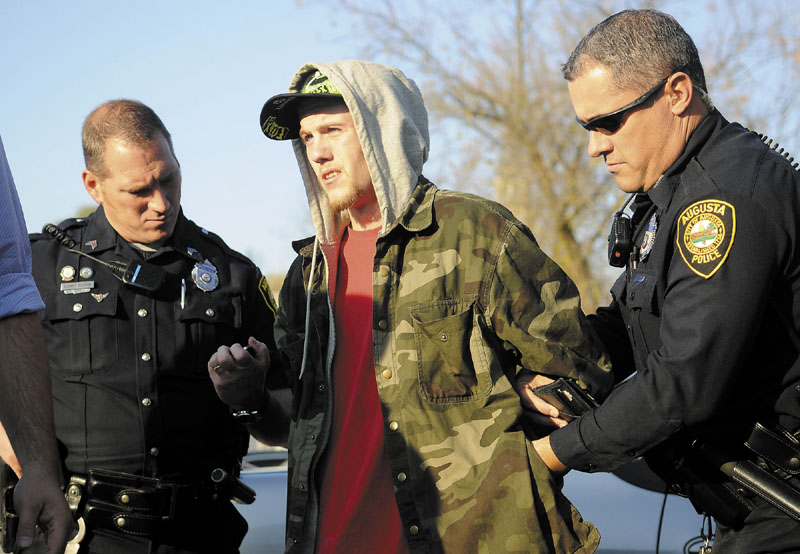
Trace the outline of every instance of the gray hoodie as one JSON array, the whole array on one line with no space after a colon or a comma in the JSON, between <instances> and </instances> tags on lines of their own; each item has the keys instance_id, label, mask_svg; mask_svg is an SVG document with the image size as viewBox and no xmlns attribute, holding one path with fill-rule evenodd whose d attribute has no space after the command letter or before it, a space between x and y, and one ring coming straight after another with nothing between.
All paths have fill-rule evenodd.
<instances>
[{"instance_id":1,"label":"gray hoodie","mask_svg":"<svg viewBox=\"0 0 800 554\"><path fill-rule=\"evenodd\" d=\"M428 119L422 96L416 84L393 67L357 60L345 60L328 64L309 63L300 68L291 81L290 92L298 92L311 72L318 69L338 88L353 118L383 217L382 236L392 227L408 203L428 156L429 146ZM305 147L300 139L292 139L293 145L308 196L310 211L318 241L327 255L337 250L336 246L349 222L347 211L335 215L329 210L326 195L320 186L306 154Z\"/></svg>"}]
</instances>

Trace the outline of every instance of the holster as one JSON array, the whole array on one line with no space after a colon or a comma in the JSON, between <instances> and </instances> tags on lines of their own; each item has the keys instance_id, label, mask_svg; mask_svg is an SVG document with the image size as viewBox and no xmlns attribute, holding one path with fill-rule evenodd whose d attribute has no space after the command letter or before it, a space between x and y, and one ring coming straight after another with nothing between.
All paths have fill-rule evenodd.
<instances>
[{"instance_id":1,"label":"holster","mask_svg":"<svg viewBox=\"0 0 800 554\"><path fill-rule=\"evenodd\" d=\"M765 500L794 519L800 521L800 440L786 430L777 425L768 426L757 422L743 445L757 456L754 461L746 460L722 463L721 470L739 484Z\"/></svg>"},{"instance_id":2,"label":"holster","mask_svg":"<svg viewBox=\"0 0 800 554\"><path fill-rule=\"evenodd\" d=\"M673 438L652 449L644 456L649 467L670 486L671 492L687 497L698 512L707 514L723 525L736 529L741 527L746 517L752 510L754 506L747 496L735 486L733 482L700 453L691 443L679 438Z\"/></svg>"},{"instance_id":3,"label":"holster","mask_svg":"<svg viewBox=\"0 0 800 554\"><path fill-rule=\"evenodd\" d=\"M18 517L14 510L13 497L14 488L18 480L18 478L9 465L2 463L0 469L0 544L3 552L12 553L19 522Z\"/></svg>"},{"instance_id":4,"label":"holster","mask_svg":"<svg viewBox=\"0 0 800 554\"><path fill-rule=\"evenodd\" d=\"M651 450L645 457L648 465L678 493L688 497L698 512L710 515L723 525L736 529L740 528L745 518L754 506L752 500L757 496L794 518L800 520L800 441L787 431L776 425L755 422L743 442L722 444L712 436L686 438L676 437Z\"/></svg>"}]
</instances>

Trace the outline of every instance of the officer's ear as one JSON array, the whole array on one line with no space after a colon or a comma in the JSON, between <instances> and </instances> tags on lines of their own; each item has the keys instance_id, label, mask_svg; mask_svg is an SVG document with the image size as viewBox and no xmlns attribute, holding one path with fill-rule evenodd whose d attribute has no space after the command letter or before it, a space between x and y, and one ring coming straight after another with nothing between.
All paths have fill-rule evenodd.
<instances>
[{"instance_id":1,"label":"officer's ear","mask_svg":"<svg viewBox=\"0 0 800 554\"><path fill-rule=\"evenodd\" d=\"M672 113L676 115L681 115L685 113L691 105L695 90L692 85L691 79L685 72L676 72L668 81L666 85L665 94L668 100Z\"/></svg>"},{"instance_id":2,"label":"officer's ear","mask_svg":"<svg viewBox=\"0 0 800 554\"><path fill-rule=\"evenodd\" d=\"M103 203L103 186L99 177L95 173L85 168L82 173L82 178L85 189L95 202L102 205Z\"/></svg>"}]
</instances>

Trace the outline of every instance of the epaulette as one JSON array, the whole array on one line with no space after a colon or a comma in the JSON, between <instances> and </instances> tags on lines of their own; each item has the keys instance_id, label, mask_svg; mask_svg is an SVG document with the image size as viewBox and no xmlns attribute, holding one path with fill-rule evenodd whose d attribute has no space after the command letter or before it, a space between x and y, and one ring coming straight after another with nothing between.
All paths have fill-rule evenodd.
<instances>
[{"instance_id":1,"label":"epaulette","mask_svg":"<svg viewBox=\"0 0 800 554\"><path fill-rule=\"evenodd\" d=\"M789 154L789 152L782 148L778 142L761 133L748 129L749 130L757 135L766 146L773 150L784 158L795 171L800 171L800 162L796 162L794 157Z\"/></svg>"},{"instance_id":2,"label":"epaulette","mask_svg":"<svg viewBox=\"0 0 800 554\"><path fill-rule=\"evenodd\" d=\"M85 226L88 221L87 218L71 218L64 220L57 225L60 230L64 231ZM31 242L43 239L54 239L55 237L49 233L42 232L38 233L32 233L28 235Z\"/></svg>"}]
</instances>

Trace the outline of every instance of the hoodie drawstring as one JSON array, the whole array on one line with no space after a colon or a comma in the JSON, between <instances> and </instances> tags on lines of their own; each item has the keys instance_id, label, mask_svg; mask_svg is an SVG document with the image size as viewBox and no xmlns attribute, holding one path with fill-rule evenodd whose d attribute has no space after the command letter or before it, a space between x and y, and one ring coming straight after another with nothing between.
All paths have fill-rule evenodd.
<instances>
[{"instance_id":1,"label":"hoodie drawstring","mask_svg":"<svg viewBox=\"0 0 800 554\"><path fill-rule=\"evenodd\" d=\"M309 340L310 312L311 300L311 290L313 285L314 273L316 264L317 254L318 239L315 237L313 248L311 266L306 293L306 308L304 330L304 336L303 353L300 372L298 378L298 380L302 379L306 365Z\"/></svg>"}]
</instances>

